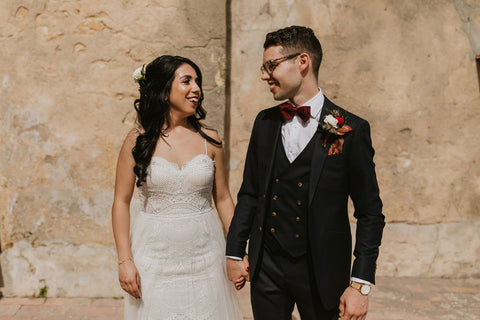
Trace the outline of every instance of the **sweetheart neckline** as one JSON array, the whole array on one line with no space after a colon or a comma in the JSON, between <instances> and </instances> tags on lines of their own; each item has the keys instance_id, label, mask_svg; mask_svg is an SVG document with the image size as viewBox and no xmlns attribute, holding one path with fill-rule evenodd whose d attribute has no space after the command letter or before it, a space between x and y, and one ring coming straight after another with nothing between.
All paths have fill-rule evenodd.
<instances>
[{"instance_id":1,"label":"sweetheart neckline","mask_svg":"<svg viewBox=\"0 0 480 320\"><path fill-rule=\"evenodd\" d=\"M152 156L152 159L156 158L161 159L170 164L174 166L175 166L178 171L182 171L186 165L193 161L197 158L201 156L206 156L212 163L216 162L208 155L203 153L195 156L189 160L182 163L181 167L178 163L170 161L161 156Z\"/></svg>"}]
</instances>

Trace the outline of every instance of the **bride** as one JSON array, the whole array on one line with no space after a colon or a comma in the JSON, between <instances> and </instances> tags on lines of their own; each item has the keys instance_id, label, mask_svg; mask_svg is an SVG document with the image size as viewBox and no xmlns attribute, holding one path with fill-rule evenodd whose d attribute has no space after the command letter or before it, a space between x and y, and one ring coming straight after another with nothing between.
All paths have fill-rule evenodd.
<instances>
[{"instance_id":1,"label":"bride","mask_svg":"<svg viewBox=\"0 0 480 320\"><path fill-rule=\"evenodd\" d=\"M227 277L225 263L225 241L223 229L227 231L235 208L228 189L222 144L217 133L202 126L198 120L206 118L203 107L202 76L199 67L187 58L165 55L140 68L133 74L140 86L140 96L134 104L140 126L128 133L118 157L114 200L112 210L113 229L119 261L119 279L122 289L127 293L125 297L125 319L166 319L217 320L242 319L234 288ZM129 208L135 184L142 203L142 209L131 224ZM238 290L246 283L244 277L234 281ZM218 213L212 208L212 198ZM244 266L248 269L248 262L244 258Z\"/></svg>"}]
</instances>

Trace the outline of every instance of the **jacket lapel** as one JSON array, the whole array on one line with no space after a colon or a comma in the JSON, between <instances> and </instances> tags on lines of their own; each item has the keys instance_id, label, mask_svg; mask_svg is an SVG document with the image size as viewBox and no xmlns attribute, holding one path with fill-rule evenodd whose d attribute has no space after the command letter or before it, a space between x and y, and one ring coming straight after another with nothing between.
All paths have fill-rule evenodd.
<instances>
[{"instance_id":1,"label":"jacket lapel","mask_svg":"<svg viewBox=\"0 0 480 320\"><path fill-rule=\"evenodd\" d=\"M275 156L277 152L278 140L281 135L281 126L282 122L279 116L278 118L272 119L267 129L266 137L272 137L270 142L267 143L267 146L272 147L266 150L263 150L263 154L264 154L267 166L266 171L265 191L267 194L270 186L271 178L273 167L275 160Z\"/></svg>"},{"instance_id":2,"label":"jacket lapel","mask_svg":"<svg viewBox=\"0 0 480 320\"><path fill-rule=\"evenodd\" d=\"M309 208L310 208L313 198L316 189L322 172L324 163L328 153L328 145L324 147L323 145L324 135L323 131L321 130L321 126L323 119L327 114L327 109L331 110L330 102L325 96L325 101L323 106L319 120L319 126L315 134L314 139L315 139L313 152L311 164L310 176L309 199Z\"/></svg>"}]
</instances>

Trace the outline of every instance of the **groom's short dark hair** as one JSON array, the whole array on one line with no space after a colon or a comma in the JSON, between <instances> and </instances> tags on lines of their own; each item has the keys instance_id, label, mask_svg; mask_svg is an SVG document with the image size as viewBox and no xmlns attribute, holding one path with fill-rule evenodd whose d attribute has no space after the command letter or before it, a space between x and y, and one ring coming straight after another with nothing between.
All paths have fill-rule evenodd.
<instances>
[{"instance_id":1,"label":"groom's short dark hair","mask_svg":"<svg viewBox=\"0 0 480 320\"><path fill-rule=\"evenodd\" d=\"M292 53L302 52L308 53L312 62L312 68L316 76L318 76L318 71L322 60L323 54L321 45L314 33L313 30L307 27L299 26L292 26L284 28L271 32L266 35L266 39L264 43L264 50L272 46L281 46Z\"/></svg>"}]
</instances>

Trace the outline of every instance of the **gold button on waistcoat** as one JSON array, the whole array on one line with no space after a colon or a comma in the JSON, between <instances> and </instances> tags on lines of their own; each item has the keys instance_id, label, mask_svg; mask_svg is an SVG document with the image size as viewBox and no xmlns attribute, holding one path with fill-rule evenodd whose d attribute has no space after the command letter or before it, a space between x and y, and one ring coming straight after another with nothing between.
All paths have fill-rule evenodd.
<instances>
[{"instance_id":1,"label":"gold button on waistcoat","mask_svg":"<svg viewBox=\"0 0 480 320\"><path fill-rule=\"evenodd\" d=\"M277 213L276 212L272 212L272 216L275 216L273 217L277 216Z\"/></svg>"},{"instance_id":2,"label":"gold button on waistcoat","mask_svg":"<svg viewBox=\"0 0 480 320\"><path fill-rule=\"evenodd\" d=\"M296 239L300 238L300 235L299 234L295 234L295 238L298 238Z\"/></svg>"},{"instance_id":3,"label":"gold button on waistcoat","mask_svg":"<svg viewBox=\"0 0 480 320\"><path fill-rule=\"evenodd\" d=\"M303 183L302 182L298 182L298 187L302 187L303 185Z\"/></svg>"},{"instance_id":4,"label":"gold button on waistcoat","mask_svg":"<svg viewBox=\"0 0 480 320\"><path fill-rule=\"evenodd\" d=\"M275 194L273 197L273 200L277 200L278 198L277 194L276 196Z\"/></svg>"},{"instance_id":5,"label":"gold button on waistcoat","mask_svg":"<svg viewBox=\"0 0 480 320\"><path fill-rule=\"evenodd\" d=\"M270 230L272 234L273 233L275 232L275 228L271 228Z\"/></svg>"},{"instance_id":6,"label":"gold button on waistcoat","mask_svg":"<svg viewBox=\"0 0 480 320\"><path fill-rule=\"evenodd\" d=\"M300 206L302 203L299 199L297 202L297 206L298 204Z\"/></svg>"},{"instance_id":7,"label":"gold button on waistcoat","mask_svg":"<svg viewBox=\"0 0 480 320\"><path fill-rule=\"evenodd\" d=\"M298 215L296 218L297 223L298 222L302 220L301 219Z\"/></svg>"},{"instance_id":8,"label":"gold button on waistcoat","mask_svg":"<svg viewBox=\"0 0 480 320\"><path fill-rule=\"evenodd\" d=\"M280 180L277 178L275 179L275 183L279 183Z\"/></svg>"}]
</instances>

